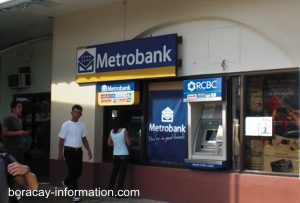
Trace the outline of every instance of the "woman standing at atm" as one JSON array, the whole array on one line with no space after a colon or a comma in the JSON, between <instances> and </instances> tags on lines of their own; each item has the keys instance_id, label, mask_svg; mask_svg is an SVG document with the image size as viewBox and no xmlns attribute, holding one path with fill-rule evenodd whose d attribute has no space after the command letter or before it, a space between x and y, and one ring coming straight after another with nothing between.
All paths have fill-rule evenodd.
<instances>
[{"instance_id":1,"label":"woman standing at atm","mask_svg":"<svg viewBox=\"0 0 300 203\"><path fill-rule=\"evenodd\" d=\"M128 158L129 154L128 147L130 144L130 140L129 138L127 129L122 127L120 120L116 120L114 125L110 133L108 140L107 145L113 147L113 167L111 175L109 184L109 188L110 190L114 190L115 186L115 180L119 172L118 186L118 190L122 190L123 188L126 173L128 162Z\"/></svg>"}]
</instances>

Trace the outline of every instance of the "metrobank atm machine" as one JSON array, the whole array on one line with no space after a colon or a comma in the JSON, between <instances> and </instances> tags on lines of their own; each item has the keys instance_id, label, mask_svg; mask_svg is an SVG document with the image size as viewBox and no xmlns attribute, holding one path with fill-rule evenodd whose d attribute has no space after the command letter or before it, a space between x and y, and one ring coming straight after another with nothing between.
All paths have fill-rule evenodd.
<instances>
[{"instance_id":1,"label":"metrobank atm machine","mask_svg":"<svg viewBox=\"0 0 300 203\"><path fill-rule=\"evenodd\" d=\"M188 167L203 169L219 169L226 168L227 162L227 148L226 125L226 102L224 97L225 93L224 88L225 83L223 78L206 78L202 79L184 80L184 102L187 102L187 112L188 134L188 157L185 161L185 165Z\"/></svg>"}]
</instances>

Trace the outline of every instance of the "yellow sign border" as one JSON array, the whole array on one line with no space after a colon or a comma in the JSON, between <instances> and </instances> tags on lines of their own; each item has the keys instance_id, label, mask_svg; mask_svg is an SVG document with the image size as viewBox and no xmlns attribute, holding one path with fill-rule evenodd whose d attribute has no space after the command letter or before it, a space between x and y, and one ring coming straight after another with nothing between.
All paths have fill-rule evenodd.
<instances>
[{"instance_id":1,"label":"yellow sign border","mask_svg":"<svg viewBox=\"0 0 300 203\"><path fill-rule=\"evenodd\" d=\"M80 74L76 76L76 82L79 83L89 83L96 82L111 81L126 80L139 79L152 78L171 77L175 77L176 75L176 67L174 66L167 66L169 67L153 68L136 69L132 70L125 70L109 72L104 72L89 74Z\"/></svg>"}]
</instances>

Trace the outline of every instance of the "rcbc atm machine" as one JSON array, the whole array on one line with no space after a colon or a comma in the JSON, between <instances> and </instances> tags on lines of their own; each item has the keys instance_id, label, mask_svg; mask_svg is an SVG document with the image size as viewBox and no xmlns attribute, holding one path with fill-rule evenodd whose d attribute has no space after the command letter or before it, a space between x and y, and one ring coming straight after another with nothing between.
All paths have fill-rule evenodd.
<instances>
[{"instance_id":1,"label":"rcbc atm machine","mask_svg":"<svg viewBox=\"0 0 300 203\"><path fill-rule=\"evenodd\" d=\"M227 146L226 123L226 105L224 86L225 86L225 82L223 78L207 78L203 79L184 80L184 102L187 102L188 143L188 157L185 161L185 165L188 167L204 169L219 169L227 167Z\"/></svg>"}]
</instances>

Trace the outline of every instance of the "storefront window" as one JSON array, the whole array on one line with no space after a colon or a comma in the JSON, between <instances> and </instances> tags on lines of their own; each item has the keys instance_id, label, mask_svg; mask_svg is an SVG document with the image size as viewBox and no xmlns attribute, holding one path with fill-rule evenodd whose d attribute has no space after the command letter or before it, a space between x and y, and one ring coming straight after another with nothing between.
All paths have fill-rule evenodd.
<instances>
[{"instance_id":1,"label":"storefront window","mask_svg":"<svg viewBox=\"0 0 300 203\"><path fill-rule=\"evenodd\" d=\"M297 73L290 73L286 74L277 74L258 76L252 76L246 77L246 107L245 130L245 158L245 170L256 170L268 172L291 173L297 174L299 171L299 121L300 114L299 101L299 77Z\"/></svg>"}]
</instances>

